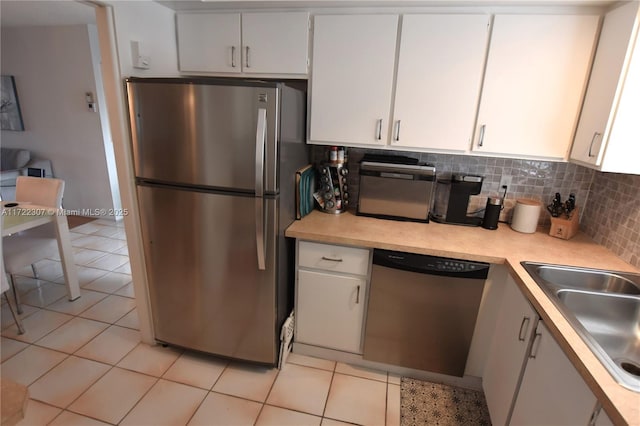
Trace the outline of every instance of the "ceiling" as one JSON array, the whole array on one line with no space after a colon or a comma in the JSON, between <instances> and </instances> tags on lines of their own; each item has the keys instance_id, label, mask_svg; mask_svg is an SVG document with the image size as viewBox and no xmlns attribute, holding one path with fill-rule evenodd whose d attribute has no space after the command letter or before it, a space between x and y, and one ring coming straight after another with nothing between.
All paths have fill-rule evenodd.
<instances>
[{"instance_id":1,"label":"ceiling","mask_svg":"<svg viewBox=\"0 0 640 426\"><path fill-rule=\"evenodd\" d=\"M77 25L95 23L95 13L94 8L90 5L75 1L65 0L28 1L22 0L0 0L0 26L5 27L46 26Z\"/></svg>"},{"instance_id":2,"label":"ceiling","mask_svg":"<svg viewBox=\"0 0 640 426\"><path fill-rule=\"evenodd\" d=\"M153 0L175 11L186 10L235 9L242 8L254 8L258 9L269 8L319 8L384 6L391 7L418 6L435 6L439 7L446 6L485 6L489 5L510 6L595 6L599 7L614 4L617 0Z\"/></svg>"}]
</instances>

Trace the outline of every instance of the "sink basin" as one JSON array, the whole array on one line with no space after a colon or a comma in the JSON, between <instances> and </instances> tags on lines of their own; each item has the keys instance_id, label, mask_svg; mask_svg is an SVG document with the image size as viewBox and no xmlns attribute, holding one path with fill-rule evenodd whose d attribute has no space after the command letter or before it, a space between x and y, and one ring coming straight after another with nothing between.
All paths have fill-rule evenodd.
<instances>
[{"instance_id":1,"label":"sink basin","mask_svg":"<svg viewBox=\"0 0 640 426\"><path fill-rule=\"evenodd\" d=\"M521 262L527 271L563 314L619 384L640 393L640 274L636 274L526 262Z\"/></svg>"},{"instance_id":2,"label":"sink basin","mask_svg":"<svg viewBox=\"0 0 640 426\"><path fill-rule=\"evenodd\" d=\"M606 271L546 265L537 265L536 270L536 274L545 281L560 287L565 287L602 292L622 294L640 295L640 280L637 285L631 278L624 276L630 274L623 274Z\"/></svg>"}]
</instances>

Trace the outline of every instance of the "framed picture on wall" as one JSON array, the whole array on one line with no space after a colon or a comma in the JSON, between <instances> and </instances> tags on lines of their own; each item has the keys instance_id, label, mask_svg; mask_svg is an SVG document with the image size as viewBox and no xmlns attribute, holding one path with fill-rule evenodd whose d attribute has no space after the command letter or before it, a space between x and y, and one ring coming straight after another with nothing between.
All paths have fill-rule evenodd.
<instances>
[{"instance_id":1,"label":"framed picture on wall","mask_svg":"<svg viewBox=\"0 0 640 426\"><path fill-rule=\"evenodd\" d=\"M3 76L0 77L1 100L0 109L0 128L4 130L24 131L24 128L16 88L15 81L13 76Z\"/></svg>"}]
</instances>

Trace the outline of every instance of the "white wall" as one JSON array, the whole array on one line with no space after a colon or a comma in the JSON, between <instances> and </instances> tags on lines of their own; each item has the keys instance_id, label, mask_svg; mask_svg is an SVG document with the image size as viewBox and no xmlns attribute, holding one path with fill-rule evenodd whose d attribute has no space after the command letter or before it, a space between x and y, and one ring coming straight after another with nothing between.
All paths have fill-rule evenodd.
<instances>
[{"instance_id":1,"label":"white wall","mask_svg":"<svg viewBox=\"0 0 640 426\"><path fill-rule=\"evenodd\" d=\"M175 11L149 0L124 1L119 0L107 2L113 7L118 54L120 69L122 77L136 76L141 77L166 77L179 76L177 65L177 47L175 31ZM133 67L131 51L131 41L139 41L145 55L150 56L150 69L137 69Z\"/></svg>"},{"instance_id":2,"label":"white wall","mask_svg":"<svg viewBox=\"0 0 640 426\"><path fill-rule=\"evenodd\" d=\"M15 76L18 94L25 128L25 132L1 131L1 142L3 147L17 147L32 150L32 156L51 160L54 175L66 181L63 205L68 209L113 209L99 113L88 111L84 93L90 91L96 95L96 89L90 48L88 27L84 25L72 26L3 28L1 35L1 74Z\"/></svg>"}]
</instances>

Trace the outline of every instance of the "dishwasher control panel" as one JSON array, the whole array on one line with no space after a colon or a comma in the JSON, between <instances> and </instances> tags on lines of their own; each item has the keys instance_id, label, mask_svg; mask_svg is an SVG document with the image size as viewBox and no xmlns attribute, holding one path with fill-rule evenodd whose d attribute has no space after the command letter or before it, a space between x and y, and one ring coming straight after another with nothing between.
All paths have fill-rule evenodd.
<instances>
[{"instance_id":1,"label":"dishwasher control panel","mask_svg":"<svg viewBox=\"0 0 640 426\"><path fill-rule=\"evenodd\" d=\"M448 260L438 259L435 264L437 269L440 270L456 272L465 271L472 271L483 267L473 263L455 260L454 259Z\"/></svg>"},{"instance_id":2,"label":"dishwasher control panel","mask_svg":"<svg viewBox=\"0 0 640 426\"><path fill-rule=\"evenodd\" d=\"M488 274L489 264L487 263L417 254L375 249L373 257L373 264L391 268L427 274L471 278L485 279Z\"/></svg>"}]
</instances>

